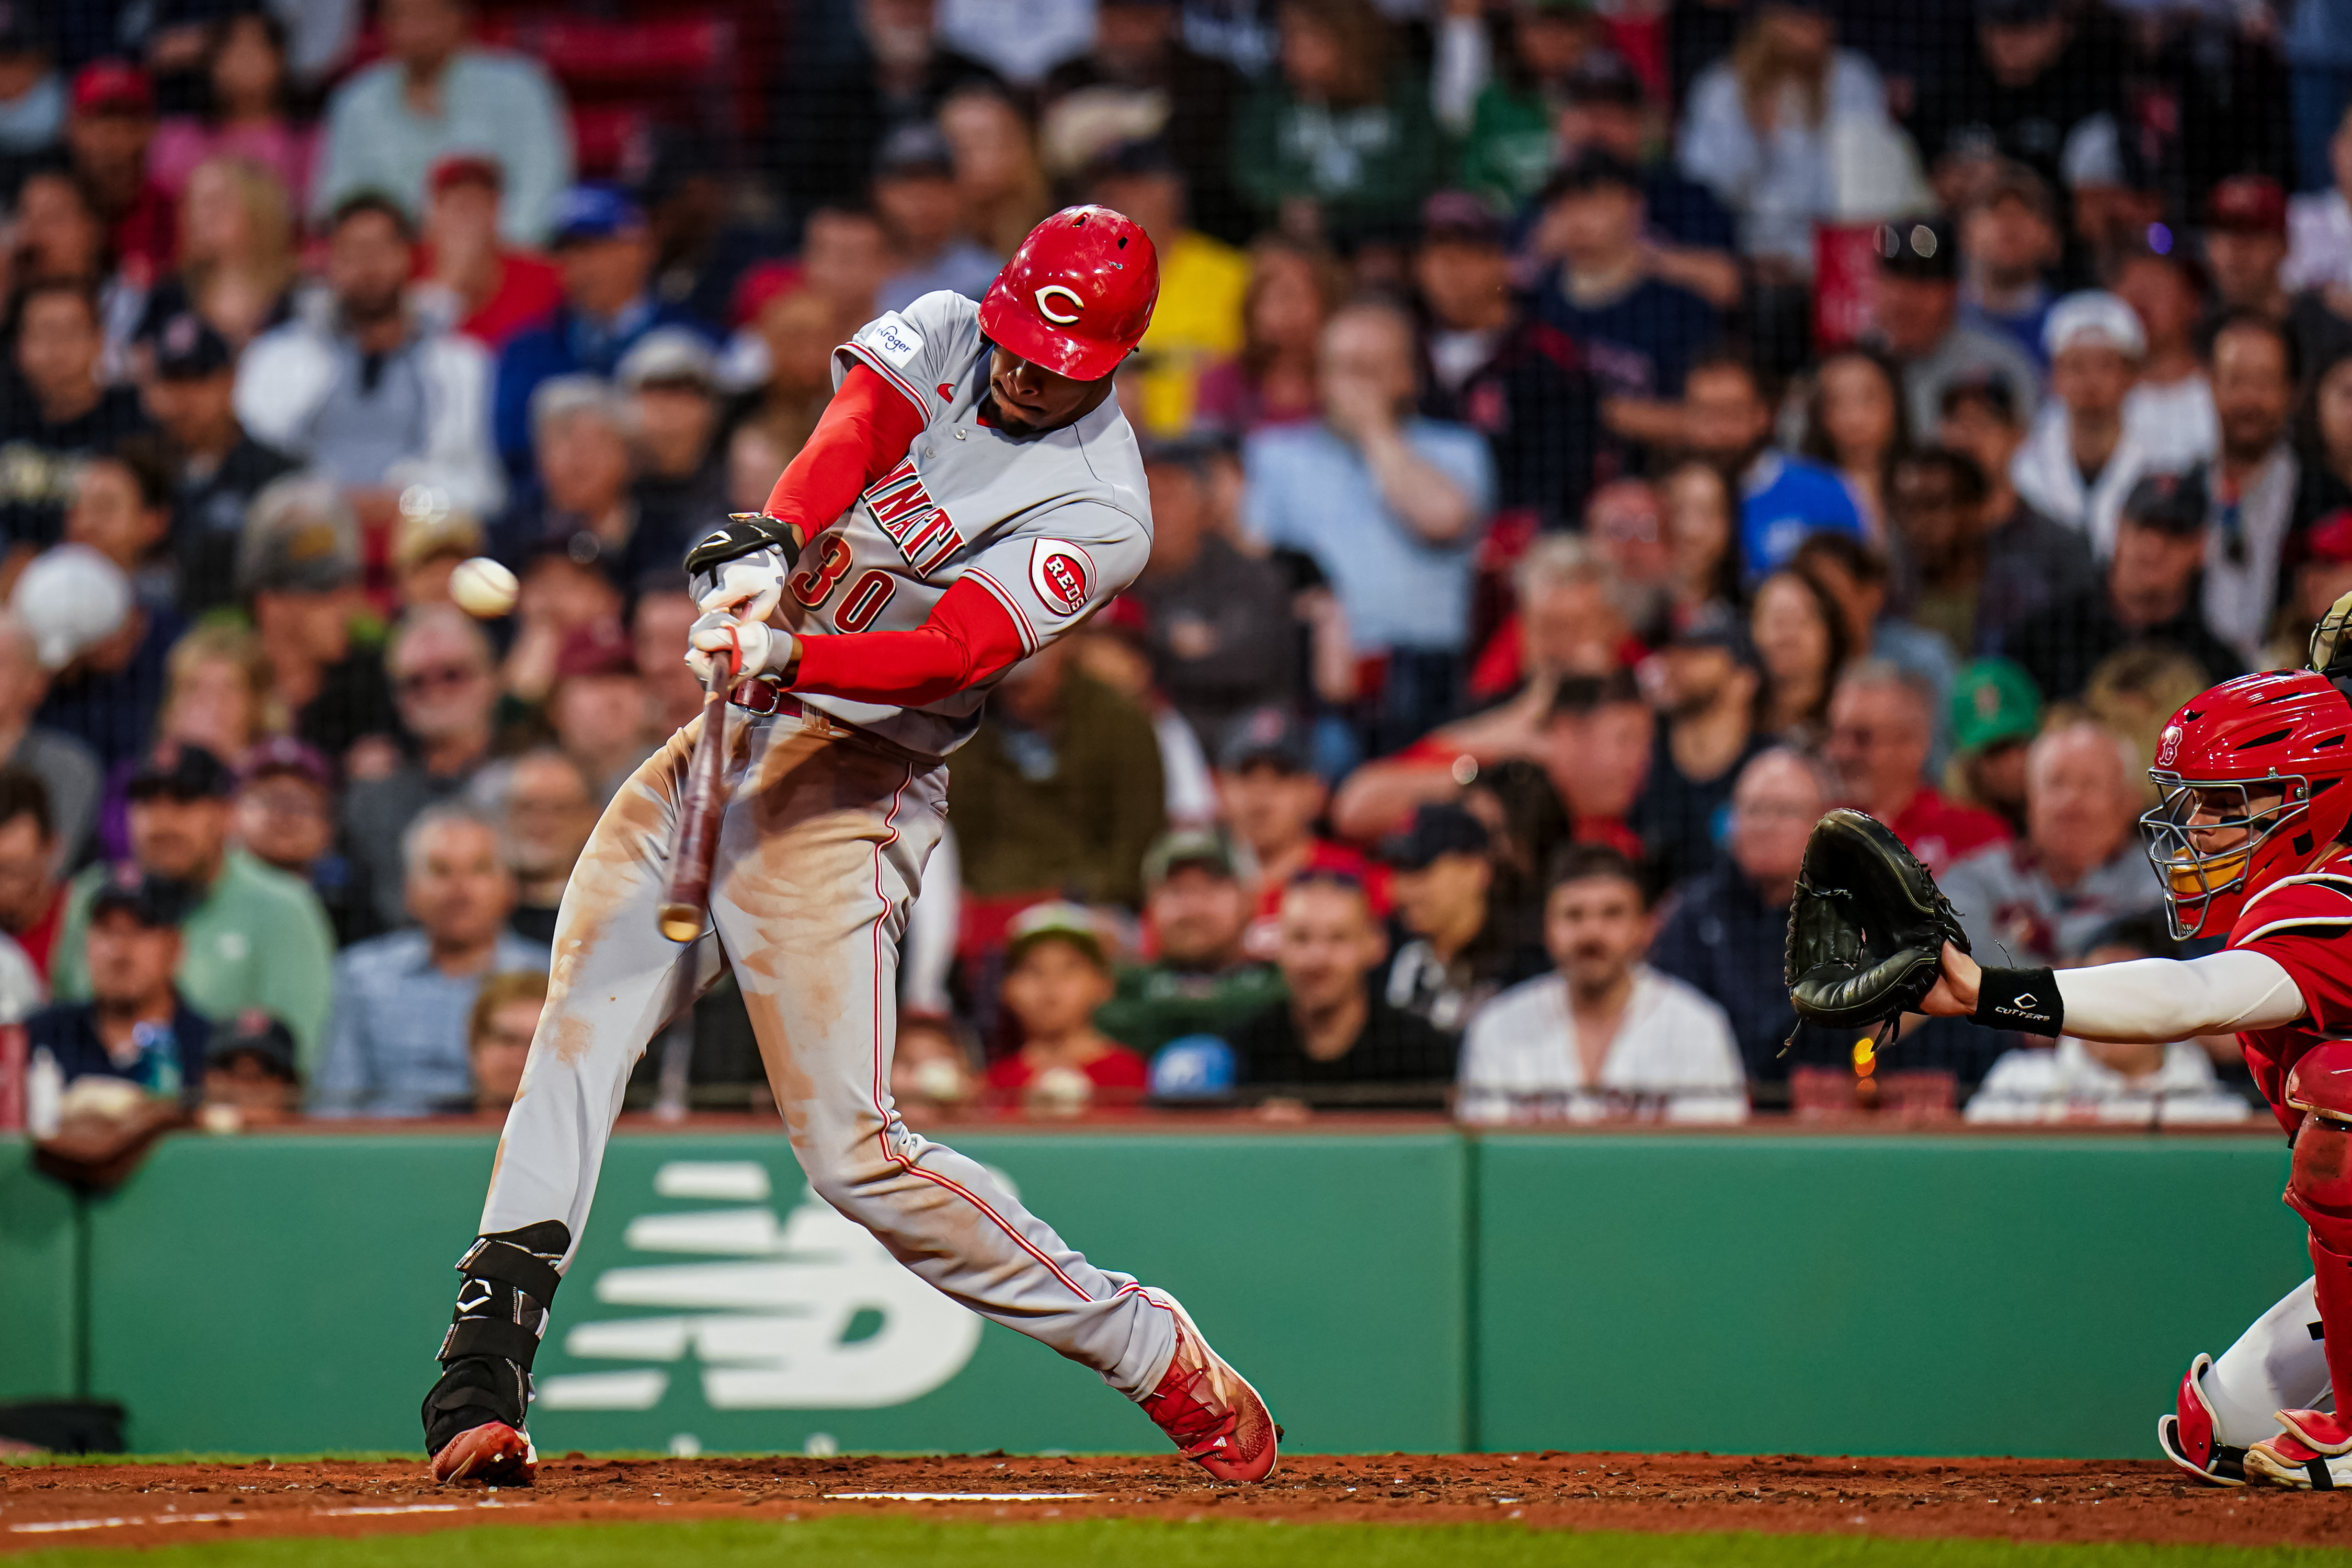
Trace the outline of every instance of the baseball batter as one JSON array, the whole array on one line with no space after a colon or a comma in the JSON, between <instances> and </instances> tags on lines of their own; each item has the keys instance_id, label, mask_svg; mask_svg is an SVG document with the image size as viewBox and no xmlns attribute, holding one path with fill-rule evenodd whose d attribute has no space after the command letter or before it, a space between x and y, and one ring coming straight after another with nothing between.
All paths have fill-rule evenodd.
<instances>
[{"instance_id":1,"label":"baseball batter","mask_svg":"<svg viewBox=\"0 0 2352 1568\"><path fill-rule=\"evenodd\" d=\"M2162 733L2151 774L2163 802L2143 819L2177 936L2227 934L2223 950L2188 962L2151 959L2061 972L1982 967L1949 944L1924 1010L1996 1027L2123 1042L2159 1042L2231 1031L2293 1145L2285 1201L2306 1219L2313 1277L2263 1314L2220 1359L2197 1355L2158 1432L2165 1454L2204 1481L2327 1490L2352 1484L2352 1426L2333 1411L2328 1391L2352 1385L2352 949L2343 939L2352 916L2352 595L2346 596L2314 634L2311 670L2248 675L2213 687L2179 708Z\"/></svg>"},{"instance_id":2,"label":"baseball batter","mask_svg":"<svg viewBox=\"0 0 2352 1568\"><path fill-rule=\"evenodd\" d=\"M758 515L737 516L688 555L703 597L688 662L740 657L728 778L706 932L682 947L657 934L656 913L697 722L642 767L606 809L568 885L559 915L549 999L498 1153L478 1239L457 1265L465 1279L422 1418L436 1479L528 1481L536 1459L524 1427L533 1357L588 1216L603 1153L631 1071L687 978L707 987L729 963L740 984L793 1150L815 1193L871 1231L908 1267L953 1300L1098 1372L1219 1479L1260 1480L1275 1468L1278 1432L1257 1393L1213 1352L1171 1295L1091 1264L973 1162L908 1129L887 1093L898 944L943 821L948 755L972 734L991 685L1123 589L1146 563L1151 524L1140 453L1112 394L1112 372L1144 334L1158 292L1156 256L1142 229L1116 211L1084 205L1048 217L1022 244L981 304L938 292L870 322L835 354L836 396Z\"/></svg>"}]
</instances>

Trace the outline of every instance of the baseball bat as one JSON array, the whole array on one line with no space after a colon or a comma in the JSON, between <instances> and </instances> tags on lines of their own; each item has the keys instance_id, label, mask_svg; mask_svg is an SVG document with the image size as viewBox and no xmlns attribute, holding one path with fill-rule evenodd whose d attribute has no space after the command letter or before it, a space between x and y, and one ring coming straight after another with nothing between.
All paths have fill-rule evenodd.
<instances>
[{"instance_id":1,"label":"baseball bat","mask_svg":"<svg viewBox=\"0 0 2352 1568\"><path fill-rule=\"evenodd\" d=\"M699 936L708 902L719 827L725 805L723 776L726 752L727 706L735 670L734 655L714 653L706 685L701 728L683 786L671 861L656 920L662 936L677 943L690 943Z\"/></svg>"}]
</instances>

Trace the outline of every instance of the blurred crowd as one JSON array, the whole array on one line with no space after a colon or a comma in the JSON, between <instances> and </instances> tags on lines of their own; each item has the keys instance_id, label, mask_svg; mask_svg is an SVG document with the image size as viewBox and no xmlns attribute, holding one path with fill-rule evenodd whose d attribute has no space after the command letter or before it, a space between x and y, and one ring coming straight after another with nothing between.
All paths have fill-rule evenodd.
<instances>
[{"instance_id":1,"label":"blurred crowd","mask_svg":"<svg viewBox=\"0 0 2352 1568\"><path fill-rule=\"evenodd\" d=\"M893 1088L914 1111L1051 1114L1177 1105L1447 1110L1473 1123L1832 1115L2148 1123L2236 1120L2249 1092L2228 1040L2119 1049L1923 1023L1874 1052L1795 1023L1780 977L1783 920L1807 828L1833 803L1871 810L1937 871L1983 949L2059 966L2174 952L2136 821L2161 719L2216 679L2293 663L2352 570L2352 9L2332 0L747 0L566 10L449 0L0 0L0 997L45 1084L121 1078L239 1121L496 1112L520 1079L564 883L604 800L698 708L683 546L724 511L757 507L824 409L842 339L932 289L978 296L1028 226L1064 202L1103 201L1139 221L1160 255L1160 309L1118 392L1145 446L1156 534L1145 575L1077 632L1015 668L950 768L951 829L910 917ZM629 1095L662 1113L772 1103L741 1004L726 983L655 1040ZM482 555L520 580L511 615L478 621L452 603L452 570Z\"/></svg>"}]
</instances>

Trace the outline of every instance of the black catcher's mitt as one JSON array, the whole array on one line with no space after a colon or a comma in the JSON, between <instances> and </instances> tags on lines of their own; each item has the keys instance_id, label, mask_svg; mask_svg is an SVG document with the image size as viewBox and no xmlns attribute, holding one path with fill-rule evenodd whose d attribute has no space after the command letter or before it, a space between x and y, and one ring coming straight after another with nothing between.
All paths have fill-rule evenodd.
<instances>
[{"instance_id":1,"label":"black catcher's mitt","mask_svg":"<svg viewBox=\"0 0 2352 1568\"><path fill-rule=\"evenodd\" d=\"M1969 938L1931 873L1883 823L1862 811L1842 808L1823 815L1808 838L1790 913L1784 976L1794 1009L1803 1019L1843 1029L1884 1023L1916 1008L1937 981L1944 942L1969 951Z\"/></svg>"}]
</instances>

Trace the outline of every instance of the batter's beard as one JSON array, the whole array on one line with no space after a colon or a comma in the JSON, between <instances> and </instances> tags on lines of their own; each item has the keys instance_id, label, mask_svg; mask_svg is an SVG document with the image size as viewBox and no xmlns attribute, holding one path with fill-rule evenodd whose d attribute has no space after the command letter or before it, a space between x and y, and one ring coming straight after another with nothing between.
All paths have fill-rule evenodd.
<instances>
[{"instance_id":1,"label":"batter's beard","mask_svg":"<svg viewBox=\"0 0 2352 1568\"><path fill-rule=\"evenodd\" d=\"M1008 435L1024 437L1045 433L1046 428L1007 412L992 389L984 392L978 408L979 414L983 422Z\"/></svg>"}]
</instances>

